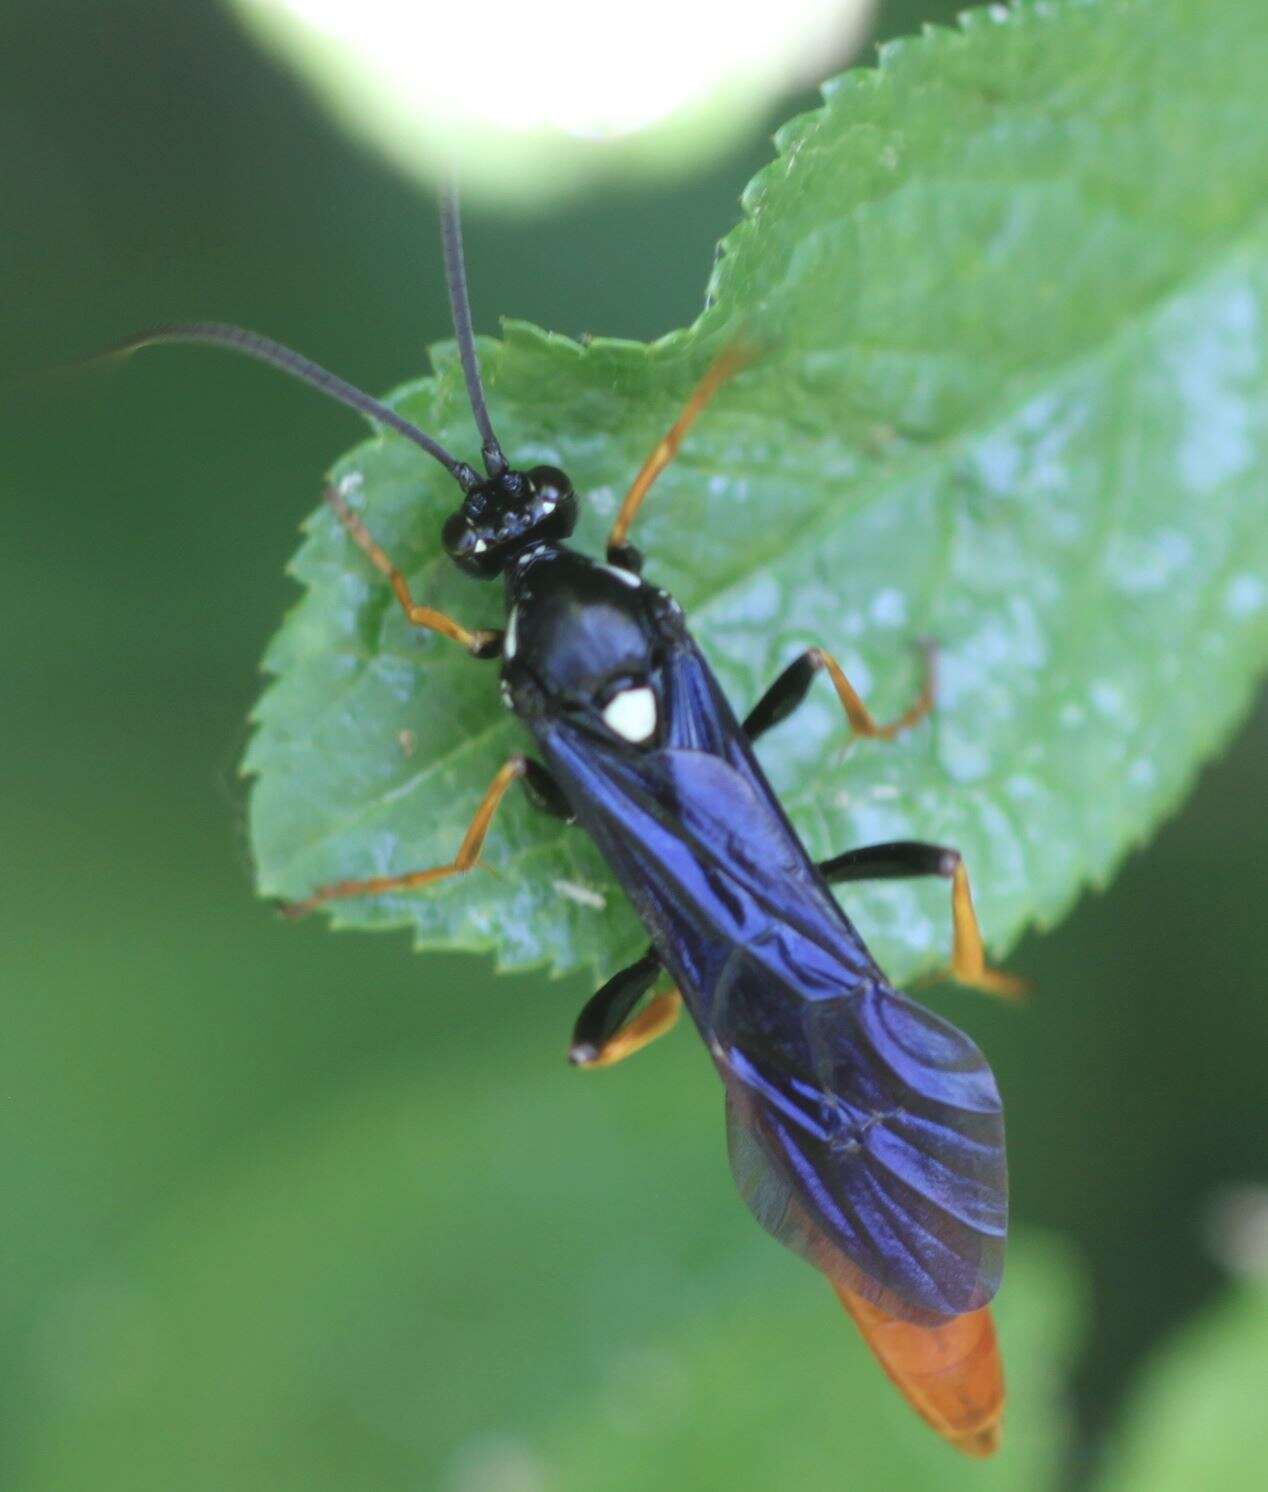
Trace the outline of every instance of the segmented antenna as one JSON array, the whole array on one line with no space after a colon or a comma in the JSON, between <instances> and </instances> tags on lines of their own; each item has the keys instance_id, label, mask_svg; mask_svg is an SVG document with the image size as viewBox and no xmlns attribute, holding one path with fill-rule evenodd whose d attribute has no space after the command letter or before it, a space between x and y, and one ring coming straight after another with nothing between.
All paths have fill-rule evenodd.
<instances>
[{"instance_id":1,"label":"segmented antenna","mask_svg":"<svg viewBox=\"0 0 1268 1492\"><path fill-rule=\"evenodd\" d=\"M453 324L472 412L481 437L483 459L488 475L495 479L507 470L508 464L492 427L485 400L474 338L463 252L461 222L456 178L452 175L440 193L440 217L446 279Z\"/></svg>"},{"instance_id":2,"label":"segmented antenna","mask_svg":"<svg viewBox=\"0 0 1268 1492\"><path fill-rule=\"evenodd\" d=\"M135 335L107 350L102 357L125 354L149 345L165 343L193 343L214 345L240 353L276 368L403 436L444 466L466 492L479 483L479 477L467 463L460 462L424 432L384 404L300 354L271 339L235 325L207 322L162 325Z\"/></svg>"}]
</instances>

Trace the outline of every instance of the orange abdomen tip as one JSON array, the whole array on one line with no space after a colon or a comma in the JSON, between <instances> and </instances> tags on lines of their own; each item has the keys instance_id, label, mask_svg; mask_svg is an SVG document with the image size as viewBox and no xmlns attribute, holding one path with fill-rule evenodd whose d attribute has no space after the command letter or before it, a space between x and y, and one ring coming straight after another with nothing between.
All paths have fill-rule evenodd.
<instances>
[{"instance_id":1,"label":"orange abdomen tip","mask_svg":"<svg viewBox=\"0 0 1268 1492\"><path fill-rule=\"evenodd\" d=\"M835 1285L836 1293L889 1378L921 1418L964 1455L982 1458L993 1454L999 1447L1004 1391L1002 1364L990 1309L986 1307L927 1328L891 1316L857 1294Z\"/></svg>"}]
</instances>

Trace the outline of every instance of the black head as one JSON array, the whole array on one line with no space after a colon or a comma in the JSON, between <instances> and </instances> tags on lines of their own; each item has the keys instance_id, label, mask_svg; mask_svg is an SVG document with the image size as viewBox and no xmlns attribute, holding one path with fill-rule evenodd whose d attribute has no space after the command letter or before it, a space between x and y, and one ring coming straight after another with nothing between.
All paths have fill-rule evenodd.
<instances>
[{"instance_id":1,"label":"black head","mask_svg":"<svg viewBox=\"0 0 1268 1492\"><path fill-rule=\"evenodd\" d=\"M555 467L539 466L523 471L507 469L473 485L465 494L461 507L444 523L443 541L446 552L466 574L482 579L496 578L521 553L540 544L562 543L572 532L577 519L577 500L568 476Z\"/></svg>"}]
</instances>

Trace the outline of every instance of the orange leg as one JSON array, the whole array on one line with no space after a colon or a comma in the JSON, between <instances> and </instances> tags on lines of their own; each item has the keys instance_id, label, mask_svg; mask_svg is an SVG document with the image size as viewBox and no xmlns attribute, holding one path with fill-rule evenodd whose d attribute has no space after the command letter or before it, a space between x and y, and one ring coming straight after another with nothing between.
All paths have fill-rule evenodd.
<instances>
[{"instance_id":1,"label":"orange leg","mask_svg":"<svg viewBox=\"0 0 1268 1492\"><path fill-rule=\"evenodd\" d=\"M575 1065L586 1070L609 1067L632 1055L674 1027L681 1013L682 998L677 988L656 996L635 1016L594 1052L578 1056L574 1047L572 1059Z\"/></svg>"},{"instance_id":2,"label":"orange leg","mask_svg":"<svg viewBox=\"0 0 1268 1492\"><path fill-rule=\"evenodd\" d=\"M500 651L502 633L485 629L471 631L436 609L418 604L413 599L404 575L373 538L363 523L333 486L327 486L323 497L352 539L389 583L405 614L411 623L434 631L458 643L479 658L496 657Z\"/></svg>"},{"instance_id":3,"label":"orange leg","mask_svg":"<svg viewBox=\"0 0 1268 1492\"><path fill-rule=\"evenodd\" d=\"M1015 998L1025 993L1028 987L1025 980L987 965L980 926L974 908L968 874L961 858L957 853L952 878L953 950L950 973L956 981L984 992L1007 998Z\"/></svg>"},{"instance_id":4,"label":"orange leg","mask_svg":"<svg viewBox=\"0 0 1268 1492\"><path fill-rule=\"evenodd\" d=\"M957 982L1003 997L1017 997L1028 988L1023 980L987 966L982 935L973 903L967 870L958 851L948 847L914 841L901 841L862 847L820 863L819 870L830 884L859 881L937 876L950 880L953 927L953 946L950 974Z\"/></svg>"},{"instance_id":5,"label":"orange leg","mask_svg":"<svg viewBox=\"0 0 1268 1492\"><path fill-rule=\"evenodd\" d=\"M298 917L329 901L365 895L373 895L393 891L415 889L470 870L475 866L497 807L511 784L525 775L527 769L524 757L513 757L503 765L488 788L452 861L445 865L401 874L335 882L321 887L301 901L284 905L281 910L287 917Z\"/></svg>"},{"instance_id":6,"label":"orange leg","mask_svg":"<svg viewBox=\"0 0 1268 1492\"><path fill-rule=\"evenodd\" d=\"M834 1284L835 1291L887 1375L917 1414L959 1451L971 1457L984 1458L998 1450L1004 1397L1003 1370L991 1313L986 1307L927 1328L892 1317L854 1292Z\"/></svg>"},{"instance_id":7,"label":"orange leg","mask_svg":"<svg viewBox=\"0 0 1268 1492\"><path fill-rule=\"evenodd\" d=\"M693 392L679 417L653 450L637 474L623 501L608 538L607 551L609 560L615 563L628 554L627 535L644 498L656 479L674 458L689 429L723 383L751 361L754 355L753 349L745 344L735 343L726 348L715 360Z\"/></svg>"},{"instance_id":8,"label":"orange leg","mask_svg":"<svg viewBox=\"0 0 1268 1492\"><path fill-rule=\"evenodd\" d=\"M654 997L635 1017L630 1014L662 975L662 965L654 948L650 947L641 957L612 976L587 1003L575 1023L568 1058L574 1065L585 1069L607 1067L629 1056L672 1028L679 1016L682 1002L680 993L675 989Z\"/></svg>"},{"instance_id":9,"label":"orange leg","mask_svg":"<svg viewBox=\"0 0 1268 1492\"><path fill-rule=\"evenodd\" d=\"M835 658L823 648L811 647L788 665L767 690L745 719L743 729L751 742L792 714L804 700L814 679L821 670L827 672L853 731L860 736L889 740L918 723L933 707L936 685L935 654L932 646L924 646L925 672L919 696L904 713L892 721L879 723L865 705Z\"/></svg>"},{"instance_id":10,"label":"orange leg","mask_svg":"<svg viewBox=\"0 0 1268 1492\"><path fill-rule=\"evenodd\" d=\"M857 693L834 657L822 648L812 648L807 656L813 669L827 671L852 730L860 736L889 740L915 725L931 711L934 702L935 688L934 654L930 648L925 651L925 674L920 693L908 709L892 721L882 724L877 722Z\"/></svg>"}]
</instances>

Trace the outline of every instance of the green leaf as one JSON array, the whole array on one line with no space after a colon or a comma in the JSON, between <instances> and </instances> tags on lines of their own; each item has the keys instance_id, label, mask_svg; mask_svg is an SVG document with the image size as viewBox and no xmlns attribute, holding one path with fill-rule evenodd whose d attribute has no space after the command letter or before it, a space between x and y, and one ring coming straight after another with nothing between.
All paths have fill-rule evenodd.
<instances>
[{"instance_id":1,"label":"green leaf","mask_svg":"<svg viewBox=\"0 0 1268 1492\"><path fill-rule=\"evenodd\" d=\"M823 106L780 132L777 160L750 185L697 324L649 346L602 340L583 346L515 322L482 348L496 426L517 461L563 464L585 496L579 542L595 553L629 479L717 350L742 334L762 344L761 359L723 391L651 495L635 531L654 578L674 591L740 712L803 646L827 645L881 716L900 712L918 687L914 639L929 635L942 647L937 714L896 743L850 743L827 685L760 749L780 793L815 854L906 835L954 843L968 856L987 934L1002 949L1030 922L1050 923L1170 812L1245 709L1268 644L1268 372L1264 329L1268 308L1268 8L1226 0L1058 0L970 13L961 26L887 48L879 67L834 82ZM485 784L526 737L500 705L494 670L407 626L384 585L327 513L316 515L293 571L308 590L273 643L247 769L257 775L250 818L262 893L295 897L328 880L422 867L450 860ZM642 942L632 916L581 833L537 818L515 794L499 814L484 857L491 869L420 893L339 904L337 924L412 927L419 945L493 950L502 964L609 969ZM358 447L334 474L423 599L473 624L497 624L501 594L451 573L439 551L439 524L456 503L449 480L398 439ZM898 980L945 957L948 935L944 890L893 885L850 890L849 906ZM436 375L397 394L399 407L460 453L475 446L452 348L435 351Z\"/></svg>"},{"instance_id":2,"label":"green leaf","mask_svg":"<svg viewBox=\"0 0 1268 1492\"><path fill-rule=\"evenodd\" d=\"M642 1492L676 1486L711 1492L804 1485L1040 1491L1052 1487L1066 1425L1059 1402L1082 1303L1068 1260L1040 1239L1020 1238L997 1309L1010 1393L1003 1451L989 1465L961 1459L915 1419L879 1371L821 1278L752 1226L724 1166L720 1105L698 1049L677 1042L636 1073L611 1075L598 1108L592 1083L558 1063L523 1062L523 1035L491 1028L487 1043L455 1046L440 1063L377 1063L341 1092L329 1090L174 1200L157 1225L63 1292L35 1342L21 1439L23 1492L92 1487L98 1492L348 1492L348 1488Z\"/></svg>"},{"instance_id":3,"label":"green leaf","mask_svg":"<svg viewBox=\"0 0 1268 1492\"><path fill-rule=\"evenodd\" d=\"M1264 1413L1265 1364L1268 1360L1268 1284L1262 1280L1244 1282L1168 1344L1147 1369L1128 1403L1121 1445L1099 1487L1105 1492L1192 1492L1200 1487L1227 1492L1260 1492L1268 1470L1268 1425Z\"/></svg>"}]
</instances>

